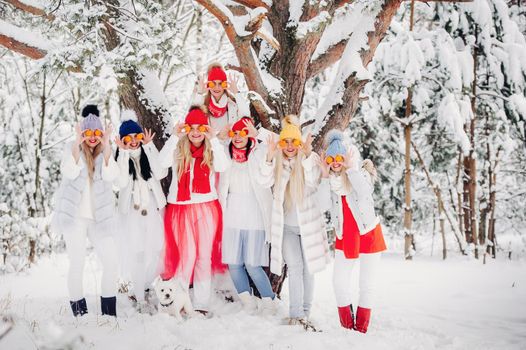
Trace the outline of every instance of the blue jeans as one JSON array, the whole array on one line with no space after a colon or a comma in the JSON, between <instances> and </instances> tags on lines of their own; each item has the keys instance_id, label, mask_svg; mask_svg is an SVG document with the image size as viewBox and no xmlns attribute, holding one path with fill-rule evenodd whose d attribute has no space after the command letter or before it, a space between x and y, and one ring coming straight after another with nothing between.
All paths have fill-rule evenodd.
<instances>
[{"instance_id":1,"label":"blue jeans","mask_svg":"<svg viewBox=\"0 0 526 350\"><path fill-rule=\"evenodd\" d=\"M231 277L233 281L238 294L245 292L250 292L250 287L248 278L248 274L254 283L259 293L262 298L269 297L274 299L274 294L271 287L268 277L261 266L239 265L229 264L228 266Z\"/></svg>"},{"instance_id":2,"label":"blue jeans","mask_svg":"<svg viewBox=\"0 0 526 350\"><path fill-rule=\"evenodd\" d=\"M289 316L293 318L309 316L313 298L314 286L314 275L309 273L302 248L302 243L299 228L285 225L284 228L282 251L284 260L288 268L289 290Z\"/></svg>"}]
</instances>

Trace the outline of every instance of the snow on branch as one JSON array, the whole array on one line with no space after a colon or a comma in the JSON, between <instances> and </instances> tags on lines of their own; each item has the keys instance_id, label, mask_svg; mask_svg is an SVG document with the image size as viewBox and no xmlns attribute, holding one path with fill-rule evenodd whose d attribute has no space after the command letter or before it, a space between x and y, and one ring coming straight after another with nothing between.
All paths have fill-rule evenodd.
<instances>
[{"instance_id":1,"label":"snow on branch","mask_svg":"<svg viewBox=\"0 0 526 350\"><path fill-rule=\"evenodd\" d=\"M4 46L9 49L24 55L33 59L41 59L48 53L46 52L55 46L48 40L37 34L15 26L3 20L0 20L0 45Z\"/></svg>"},{"instance_id":2,"label":"snow on branch","mask_svg":"<svg viewBox=\"0 0 526 350\"><path fill-rule=\"evenodd\" d=\"M296 37L300 40L310 33L320 31L326 25L331 21L332 17L327 11L321 11L317 16L310 20L305 22L299 22L296 33Z\"/></svg>"},{"instance_id":3,"label":"snow on branch","mask_svg":"<svg viewBox=\"0 0 526 350\"><path fill-rule=\"evenodd\" d=\"M43 17L51 21L55 19L55 16L46 12L40 5L42 4L37 4L33 1L29 1L25 0L26 1L12 0L3 0L7 3L18 9L23 11L34 15Z\"/></svg>"}]
</instances>

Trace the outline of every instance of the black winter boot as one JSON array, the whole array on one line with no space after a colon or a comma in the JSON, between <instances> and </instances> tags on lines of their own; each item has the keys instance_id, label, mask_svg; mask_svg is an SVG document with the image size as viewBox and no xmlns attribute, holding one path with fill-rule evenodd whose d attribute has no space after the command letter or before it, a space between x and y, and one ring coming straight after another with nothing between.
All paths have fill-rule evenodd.
<instances>
[{"instance_id":1,"label":"black winter boot","mask_svg":"<svg viewBox=\"0 0 526 350\"><path fill-rule=\"evenodd\" d=\"M77 301L70 301L70 305L74 316L77 317L77 316L81 316L88 313L87 306L85 298L83 298Z\"/></svg>"},{"instance_id":2,"label":"black winter boot","mask_svg":"<svg viewBox=\"0 0 526 350\"><path fill-rule=\"evenodd\" d=\"M117 317L116 316L116 297L114 296L112 297L101 297L101 307L102 315L108 315Z\"/></svg>"}]
</instances>

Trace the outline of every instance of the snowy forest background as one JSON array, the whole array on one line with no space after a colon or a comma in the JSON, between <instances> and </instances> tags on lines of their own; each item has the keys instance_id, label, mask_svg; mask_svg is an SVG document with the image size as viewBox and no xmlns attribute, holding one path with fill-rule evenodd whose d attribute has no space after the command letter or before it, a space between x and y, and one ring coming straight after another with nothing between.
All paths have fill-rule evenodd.
<instances>
[{"instance_id":1,"label":"snowy forest background","mask_svg":"<svg viewBox=\"0 0 526 350\"><path fill-rule=\"evenodd\" d=\"M307 79L299 116L315 134L323 134L329 109L341 103L344 79L352 75L368 82L345 115L350 121L347 131L365 158L373 159L380 177L375 190L376 203L391 251L402 251L407 259L430 254L445 257L464 254L483 260L496 255L515 258L526 253L526 188L526 38L526 7L521 0L500 0L401 2L366 71L353 55L366 47L359 43L353 50L344 50L347 41L356 41L360 24L365 32L371 23L360 22L356 13L377 14L385 1L358 1L334 9L330 16L319 14L309 23L300 21L301 8L318 2L306 0L291 8L286 28L293 28L299 38L322 31L320 42L310 61L332 55L335 47L341 51ZM279 48L261 8L248 6L258 1L83 1L0 0L0 273L21 271L47 253L63 249L62 239L49 230L53 195L60 179L59 162L63 143L72 137L74 124L84 103L98 103L104 118L118 126L120 111L126 103L123 89L138 87L142 108L158 117L157 123L168 131L175 119L183 117L189 106L194 83L210 62L219 61L241 76L241 65L228 33L218 19L216 9L245 20L233 21L234 26L255 24L251 20L257 18L257 34L249 39L260 51L253 51L267 96L249 91L249 84L242 85L256 115L276 109L264 102L280 96L283 83L264 68ZM277 125L271 117L265 126ZM107 40L110 29L115 38Z\"/></svg>"}]
</instances>

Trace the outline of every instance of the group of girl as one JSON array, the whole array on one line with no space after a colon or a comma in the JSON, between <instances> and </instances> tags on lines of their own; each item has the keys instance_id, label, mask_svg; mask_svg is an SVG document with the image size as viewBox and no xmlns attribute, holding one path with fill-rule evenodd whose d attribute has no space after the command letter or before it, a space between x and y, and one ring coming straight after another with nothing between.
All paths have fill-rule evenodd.
<instances>
[{"instance_id":1,"label":"group of girl","mask_svg":"<svg viewBox=\"0 0 526 350\"><path fill-rule=\"evenodd\" d=\"M193 285L193 309L207 315L209 311L213 276L228 271L245 310L252 313L258 309L272 314L276 312L275 295L263 267L268 266L273 274L282 275L286 263L289 282L289 316L286 323L312 327L309 320L314 288L314 274L324 269L330 258L324 219L317 195L322 178L328 178L332 192L331 218L336 225L336 237L333 282L341 326L366 333L369 321L380 254L385 245L372 198L375 169L370 161L360 162L357 149L345 147L342 132L334 130L328 134L326 151L321 158L312 150L312 136L303 137L296 116L285 116L278 140L271 136L262 141L238 92L235 79L229 79L221 66L215 63L197 83L194 100L198 104L191 107L183 122L178 124L159 152L153 142L155 135L141 127L133 116L125 116L115 139L117 150L113 157L110 144L111 126L103 127L96 106L88 105L82 111L83 121L76 126L76 140L65 147L61 165L63 179L57 193L53 224L64 237L70 263L68 282L71 310L76 317L88 312L82 286L82 276L88 236L102 263L101 314L116 316L117 243L125 258L121 273L131 280L135 299L139 310L147 306L147 292L158 273L165 279L178 279L185 286ZM350 282L354 267L360 260L360 297L355 317L351 303ZM118 187L118 228L120 240L115 238L113 185ZM167 176L169 167L173 172L168 197L164 196L160 181ZM256 298L249 282L249 276L261 297Z\"/></svg>"}]
</instances>

